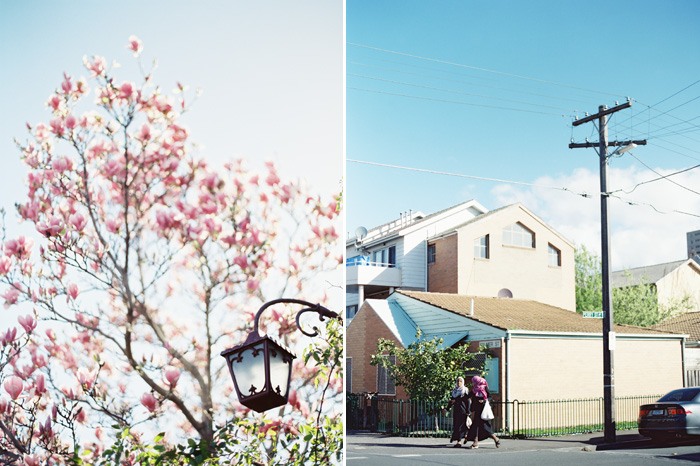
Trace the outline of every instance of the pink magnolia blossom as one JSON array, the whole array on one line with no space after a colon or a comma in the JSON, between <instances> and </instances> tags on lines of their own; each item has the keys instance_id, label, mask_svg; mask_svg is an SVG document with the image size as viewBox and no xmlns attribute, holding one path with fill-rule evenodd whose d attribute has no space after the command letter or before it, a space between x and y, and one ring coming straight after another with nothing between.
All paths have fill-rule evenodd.
<instances>
[{"instance_id":1,"label":"pink magnolia blossom","mask_svg":"<svg viewBox=\"0 0 700 466\"><path fill-rule=\"evenodd\" d=\"M17 329L16 327L12 327L12 328L7 329L0 340L0 341L4 347L14 342L16 338L17 333Z\"/></svg>"},{"instance_id":2,"label":"pink magnolia blossom","mask_svg":"<svg viewBox=\"0 0 700 466\"><path fill-rule=\"evenodd\" d=\"M77 122L76 118L72 115L68 115L65 120L65 126L70 130L74 129L76 127L77 123Z\"/></svg>"},{"instance_id":3,"label":"pink magnolia blossom","mask_svg":"<svg viewBox=\"0 0 700 466\"><path fill-rule=\"evenodd\" d=\"M35 455L24 454L23 458L24 464L26 466L41 466L41 460Z\"/></svg>"},{"instance_id":4,"label":"pink magnolia blossom","mask_svg":"<svg viewBox=\"0 0 700 466\"><path fill-rule=\"evenodd\" d=\"M33 245L33 240L27 238L23 236L19 236L16 240L10 240L5 243L5 251L8 256L14 256L21 260L24 260L29 258L31 254L31 249Z\"/></svg>"},{"instance_id":5,"label":"pink magnolia blossom","mask_svg":"<svg viewBox=\"0 0 700 466\"><path fill-rule=\"evenodd\" d=\"M171 367L165 369L164 374L165 381L168 386L172 389L174 389L179 379L181 373L179 369Z\"/></svg>"},{"instance_id":6,"label":"pink magnolia blossom","mask_svg":"<svg viewBox=\"0 0 700 466\"><path fill-rule=\"evenodd\" d=\"M95 374L83 367L80 367L76 373L76 377L81 386L86 390L90 390L93 386L95 381Z\"/></svg>"},{"instance_id":7,"label":"pink magnolia blossom","mask_svg":"<svg viewBox=\"0 0 700 466\"><path fill-rule=\"evenodd\" d=\"M78 231L82 231L85 227L87 223L87 219L80 213L76 212L76 213L70 216L69 219L70 224Z\"/></svg>"},{"instance_id":8,"label":"pink magnolia blossom","mask_svg":"<svg viewBox=\"0 0 700 466\"><path fill-rule=\"evenodd\" d=\"M31 315L27 315L25 316L19 316L18 319L19 324L20 324L28 335L36 328L37 322L35 318Z\"/></svg>"},{"instance_id":9,"label":"pink magnolia blossom","mask_svg":"<svg viewBox=\"0 0 700 466\"><path fill-rule=\"evenodd\" d=\"M106 69L106 62L104 58L99 56L93 56L91 61L86 57L83 58L83 62L87 69L91 71L93 76L100 76L104 74Z\"/></svg>"},{"instance_id":10,"label":"pink magnolia blossom","mask_svg":"<svg viewBox=\"0 0 700 466\"><path fill-rule=\"evenodd\" d=\"M51 417L47 417L46 421L42 424L41 422L39 425L39 436L46 439L50 439L54 434L52 427Z\"/></svg>"},{"instance_id":11,"label":"pink magnolia blossom","mask_svg":"<svg viewBox=\"0 0 700 466\"><path fill-rule=\"evenodd\" d=\"M4 306L5 308L9 308L10 306L15 304L18 300L20 294L18 290L14 288L10 288L1 296L3 297L5 301Z\"/></svg>"},{"instance_id":12,"label":"pink magnolia blossom","mask_svg":"<svg viewBox=\"0 0 700 466\"><path fill-rule=\"evenodd\" d=\"M44 374L39 374L36 378L34 388L35 388L35 392L38 396L46 392L45 379L43 375Z\"/></svg>"},{"instance_id":13,"label":"pink magnolia blossom","mask_svg":"<svg viewBox=\"0 0 700 466\"><path fill-rule=\"evenodd\" d=\"M128 99L132 96L134 92L134 88L132 83L128 82L126 82L121 85L119 89L120 93L119 94L119 98L124 99Z\"/></svg>"},{"instance_id":14,"label":"pink magnolia blossom","mask_svg":"<svg viewBox=\"0 0 700 466\"><path fill-rule=\"evenodd\" d=\"M12 400L16 400L22 392L24 388L23 381L19 377L15 376L10 376L12 377L7 378L3 385L4 389L10 396Z\"/></svg>"},{"instance_id":15,"label":"pink magnolia blossom","mask_svg":"<svg viewBox=\"0 0 700 466\"><path fill-rule=\"evenodd\" d=\"M136 137L139 140L143 142L147 141L151 139L151 129L149 125L145 123L144 123Z\"/></svg>"},{"instance_id":16,"label":"pink magnolia blossom","mask_svg":"<svg viewBox=\"0 0 700 466\"><path fill-rule=\"evenodd\" d=\"M128 40L129 40L129 44L127 48L132 51L135 57L139 56L143 48L142 42L137 36L133 35L131 35Z\"/></svg>"},{"instance_id":17,"label":"pink magnolia blossom","mask_svg":"<svg viewBox=\"0 0 700 466\"><path fill-rule=\"evenodd\" d=\"M45 236L48 237L58 236L62 232L64 228L63 223L61 219L56 217L47 219L49 220L35 224L38 231Z\"/></svg>"},{"instance_id":18,"label":"pink magnolia blossom","mask_svg":"<svg viewBox=\"0 0 700 466\"><path fill-rule=\"evenodd\" d=\"M73 165L72 161L66 157L58 157L52 161L52 168L58 172L64 172L72 169Z\"/></svg>"},{"instance_id":19,"label":"pink magnolia blossom","mask_svg":"<svg viewBox=\"0 0 700 466\"><path fill-rule=\"evenodd\" d=\"M49 122L51 130L56 136L61 137L64 133L64 124L62 120L57 118L58 119L53 119Z\"/></svg>"},{"instance_id":20,"label":"pink magnolia blossom","mask_svg":"<svg viewBox=\"0 0 700 466\"><path fill-rule=\"evenodd\" d=\"M53 112L58 110L60 106L62 101L60 97L59 96L54 94L50 97L48 102L47 103L48 106L52 108Z\"/></svg>"},{"instance_id":21,"label":"pink magnolia blossom","mask_svg":"<svg viewBox=\"0 0 700 466\"><path fill-rule=\"evenodd\" d=\"M146 392L141 396L140 401L143 406L151 413L155 411L157 407L157 400L151 392Z\"/></svg>"},{"instance_id":22,"label":"pink magnolia blossom","mask_svg":"<svg viewBox=\"0 0 700 466\"><path fill-rule=\"evenodd\" d=\"M70 283L66 289L67 299L75 300L79 294L79 290L77 285L73 283Z\"/></svg>"},{"instance_id":23,"label":"pink magnolia blossom","mask_svg":"<svg viewBox=\"0 0 700 466\"><path fill-rule=\"evenodd\" d=\"M11 267L12 263L11 259L10 258L6 256L2 256L1 258L0 256L0 275L6 275L9 271Z\"/></svg>"},{"instance_id":24,"label":"pink magnolia blossom","mask_svg":"<svg viewBox=\"0 0 700 466\"><path fill-rule=\"evenodd\" d=\"M71 92L73 85L70 76L64 73L64 80L61 85L61 88L65 94L69 94Z\"/></svg>"}]
</instances>

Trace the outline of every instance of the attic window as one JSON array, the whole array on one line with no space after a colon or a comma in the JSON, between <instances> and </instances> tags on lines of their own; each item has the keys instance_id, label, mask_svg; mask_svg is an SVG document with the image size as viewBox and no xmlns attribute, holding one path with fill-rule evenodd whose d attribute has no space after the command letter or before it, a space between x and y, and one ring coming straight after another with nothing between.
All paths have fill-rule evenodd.
<instances>
[{"instance_id":1,"label":"attic window","mask_svg":"<svg viewBox=\"0 0 700 466\"><path fill-rule=\"evenodd\" d=\"M556 267L561 267L561 251L555 247L551 244L548 244L549 266Z\"/></svg>"},{"instance_id":2,"label":"attic window","mask_svg":"<svg viewBox=\"0 0 700 466\"><path fill-rule=\"evenodd\" d=\"M503 229L503 244L506 245L528 248L535 248L535 235L533 231L529 229L519 222L512 224Z\"/></svg>"}]
</instances>

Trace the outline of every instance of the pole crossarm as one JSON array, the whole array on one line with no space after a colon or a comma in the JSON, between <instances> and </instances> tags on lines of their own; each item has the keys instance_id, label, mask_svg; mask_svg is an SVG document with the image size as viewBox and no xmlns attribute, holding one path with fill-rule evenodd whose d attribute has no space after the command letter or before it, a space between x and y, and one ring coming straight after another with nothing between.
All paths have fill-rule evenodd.
<instances>
[{"instance_id":1,"label":"pole crossarm","mask_svg":"<svg viewBox=\"0 0 700 466\"><path fill-rule=\"evenodd\" d=\"M593 115L588 116L579 120L575 120L572 124L574 126L578 126L582 124L596 120L602 117L616 112L630 107L633 105L631 100L623 104L618 105L614 107L607 109L602 109L597 113Z\"/></svg>"},{"instance_id":2,"label":"pole crossarm","mask_svg":"<svg viewBox=\"0 0 700 466\"><path fill-rule=\"evenodd\" d=\"M638 145L646 145L648 141L644 140L629 140L625 141L612 141L607 143L607 146L613 146L617 147L622 146L622 147L627 146L633 144ZM597 148L600 146L600 142L588 142L584 143L570 143L568 147L571 149L580 148Z\"/></svg>"}]
</instances>

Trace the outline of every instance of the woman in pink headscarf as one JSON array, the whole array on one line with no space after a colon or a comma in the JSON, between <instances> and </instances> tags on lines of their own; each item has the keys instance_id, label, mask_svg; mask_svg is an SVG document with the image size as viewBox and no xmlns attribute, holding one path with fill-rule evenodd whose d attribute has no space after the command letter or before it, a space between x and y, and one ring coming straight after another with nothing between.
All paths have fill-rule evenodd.
<instances>
[{"instance_id":1,"label":"woman in pink headscarf","mask_svg":"<svg viewBox=\"0 0 700 466\"><path fill-rule=\"evenodd\" d=\"M489 397L488 384L484 378L475 375L472 379L472 387L470 392L471 402L471 409L474 414L472 424L467 435L466 439L473 441L472 445L468 447L473 449L478 448L479 441L488 438L492 438L497 448L500 447L500 441L493 431L490 421L481 419L482 412Z\"/></svg>"}]
</instances>

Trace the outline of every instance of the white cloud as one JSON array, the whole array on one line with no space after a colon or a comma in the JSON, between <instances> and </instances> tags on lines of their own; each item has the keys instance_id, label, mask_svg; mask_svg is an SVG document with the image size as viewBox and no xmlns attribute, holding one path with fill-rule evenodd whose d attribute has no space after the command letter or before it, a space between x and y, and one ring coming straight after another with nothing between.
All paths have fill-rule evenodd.
<instances>
[{"instance_id":1,"label":"white cloud","mask_svg":"<svg viewBox=\"0 0 700 466\"><path fill-rule=\"evenodd\" d=\"M675 175L669 179L689 189L685 189L664 179L642 184L660 176L644 168L634 165L624 168L608 167L608 191L613 193L608 203L609 232L612 270L616 270L673 261L686 258L686 232L700 229L700 194L691 191L700 191L700 168ZM491 190L497 205L504 205L516 202L522 203L576 245L584 245L596 254L600 254L600 181L599 174L584 168L577 168L573 172L555 177L548 176L535 179L533 188L508 185L500 185ZM657 173L667 176L681 169L653 168ZM541 186L565 188L570 192L547 188ZM577 194L588 193L588 199Z\"/></svg>"}]
</instances>

